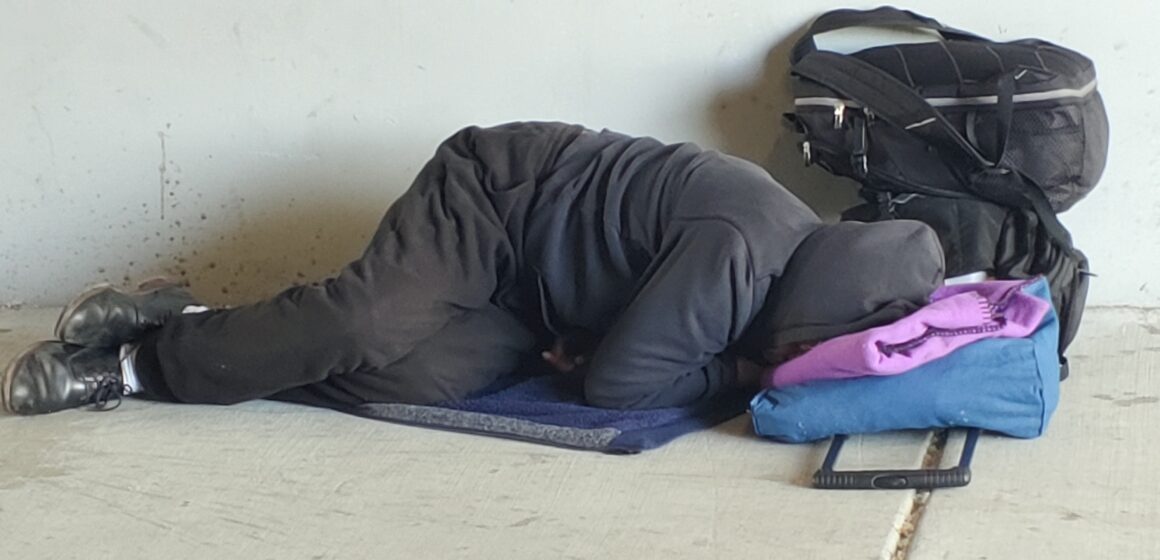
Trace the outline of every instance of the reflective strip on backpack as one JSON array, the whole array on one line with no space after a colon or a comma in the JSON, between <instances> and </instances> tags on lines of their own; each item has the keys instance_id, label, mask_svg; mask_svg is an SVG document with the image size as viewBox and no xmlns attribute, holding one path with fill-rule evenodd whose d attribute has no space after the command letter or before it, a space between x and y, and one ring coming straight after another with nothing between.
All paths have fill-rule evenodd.
<instances>
[{"instance_id":1,"label":"reflective strip on backpack","mask_svg":"<svg viewBox=\"0 0 1160 560\"><path fill-rule=\"evenodd\" d=\"M1083 99L1095 91L1097 84L1095 79L1080 88L1064 88L1046 91L1015 94L1013 98L1013 103L1024 103L1068 99ZM993 105L998 103L998 95L969 97L945 97L925 98L931 106L940 107L979 105ZM842 105L851 108L862 108L862 104L856 101L832 97L803 97L794 99L795 106L818 106L835 107Z\"/></svg>"}]
</instances>

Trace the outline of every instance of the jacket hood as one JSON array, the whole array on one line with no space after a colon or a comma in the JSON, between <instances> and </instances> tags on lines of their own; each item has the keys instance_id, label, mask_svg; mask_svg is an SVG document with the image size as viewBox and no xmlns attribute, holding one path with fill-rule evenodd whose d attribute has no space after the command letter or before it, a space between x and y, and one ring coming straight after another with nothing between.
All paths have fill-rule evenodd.
<instances>
[{"instance_id":1,"label":"jacket hood","mask_svg":"<svg viewBox=\"0 0 1160 560\"><path fill-rule=\"evenodd\" d=\"M896 220L875 223L845 222L824 226L806 237L793 253L767 304L769 308L762 331L766 333L763 354L768 360L774 349L796 343L819 341L893 322L926 304L932 292L943 283L945 269L943 252L936 233L922 221Z\"/></svg>"}]
</instances>

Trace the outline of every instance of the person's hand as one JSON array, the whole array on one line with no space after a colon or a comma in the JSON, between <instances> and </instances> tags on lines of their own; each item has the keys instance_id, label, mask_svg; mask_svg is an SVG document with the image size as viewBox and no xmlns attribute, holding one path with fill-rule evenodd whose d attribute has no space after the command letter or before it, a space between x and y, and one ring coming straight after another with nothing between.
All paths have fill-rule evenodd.
<instances>
[{"instance_id":1,"label":"person's hand","mask_svg":"<svg viewBox=\"0 0 1160 560\"><path fill-rule=\"evenodd\" d=\"M559 372L568 373L575 371L588 362L599 344L600 338L590 331L583 329L571 329L566 333L559 335L550 349L541 353L542 358L550 365Z\"/></svg>"},{"instance_id":2,"label":"person's hand","mask_svg":"<svg viewBox=\"0 0 1160 560\"><path fill-rule=\"evenodd\" d=\"M587 362L588 358L586 355L575 355L570 353L569 345L564 337L558 337L554 343L551 349L541 353L542 358L557 371L564 373L570 373Z\"/></svg>"}]
</instances>

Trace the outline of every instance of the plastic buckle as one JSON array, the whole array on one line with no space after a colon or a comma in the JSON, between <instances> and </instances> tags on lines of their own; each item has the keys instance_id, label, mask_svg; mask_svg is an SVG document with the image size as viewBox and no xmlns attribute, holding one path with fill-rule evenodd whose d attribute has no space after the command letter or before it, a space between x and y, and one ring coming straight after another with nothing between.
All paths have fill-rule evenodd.
<instances>
[{"instance_id":1,"label":"plastic buckle","mask_svg":"<svg viewBox=\"0 0 1160 560\"><path fill-rule=\"evenodd\" d=\"M859 174L860 177L865 177L868 173L868 159L865 153L854 153L851 157L851 164L854 171Z\"/></svg>"},{"instance_id":2,"label":"plastic buckle","mask_svg":"<svg viewBox=\"0 0 1160 560\"><path fill-rule=\"evenodd\" d=\"M867 112L866 117L858 121L858 138L859 144L852 154L851 161L852 168L859 176L865 178L868 174L868 162L867 158L868 142L868 134L867 130L869 123L869 115Z\"/></svg>"},{"instance_id":3,"label":"plastic buckle","mask_svg":"<svg viewBox=\"0 0 1160 560\"><path fill-rule=\"evenodd\" d=\"M834 106L833 119L833 129L842 129L845 119L846 104L839 102Z\"/></svg>"}]
</instances>

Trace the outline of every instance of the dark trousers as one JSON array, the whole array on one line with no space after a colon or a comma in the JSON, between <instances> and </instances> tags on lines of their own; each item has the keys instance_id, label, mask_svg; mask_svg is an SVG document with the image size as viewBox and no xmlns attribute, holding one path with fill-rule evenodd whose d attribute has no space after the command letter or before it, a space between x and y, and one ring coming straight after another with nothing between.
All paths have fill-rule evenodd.
<instances>
[{"instance_id":1,"label":"dark trousers","mask_svg":"<svg viewBox=\"0 0 1160 560\"><path fill-rule=\"evenodd\" d=\"M535 348L535 337L515 314L496 305L496 294L512 288L516 260L502 222L489 202L478 155L471 151L480 129L466 129L442 144L407 192L388 211L365 253L333 278L319 284L289 289L269 300L242 307L178 316L144 338L136 359L147 394L177 402L226 404L265 397L322 406L340 406L369 402L425 403L463 398L510 372ZM529 177L510 176L511 181L533 180L537 169L528 169Z\"/></svg>"}]
</instances>

